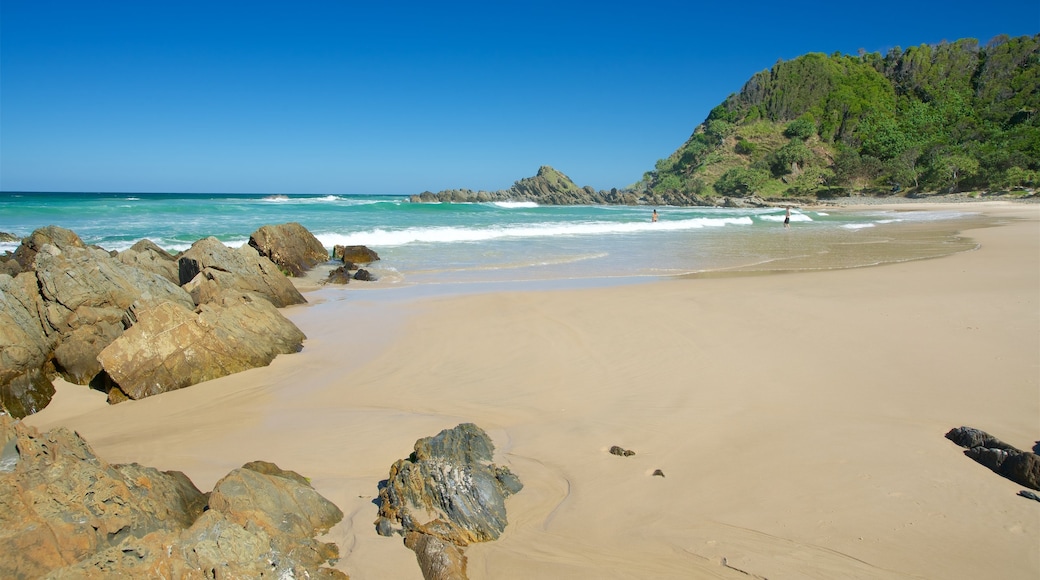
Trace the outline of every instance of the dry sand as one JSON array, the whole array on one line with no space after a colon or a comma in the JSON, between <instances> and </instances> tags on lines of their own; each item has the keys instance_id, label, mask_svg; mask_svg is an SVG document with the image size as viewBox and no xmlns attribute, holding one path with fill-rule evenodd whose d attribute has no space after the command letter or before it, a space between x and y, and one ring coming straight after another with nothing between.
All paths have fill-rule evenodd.
<instances>
[{"instance_id":1,"label":"dry sand","mask_svg":"<svg viewBox=\"0 0 1040 580\"><path fill-rule=\"evenodd\" d=\"M279 357L271 366L149 399L108 407L99 393L61 383L54 404L26 421L45 429L62 424L78 430L108 462L132 462L185 472L205 491L230 469L261 458L312 477L315 487L347 514L328 536L342 549L338 567L356 579L422 578L413 555L399 539L376 536L374 497L392 462L408 455L415 440L468 420L482 426L497 444L496 462L510 466L526 487L507 501L510 523L502 539L468 549L470 578L1040 578L1040 503L1015 496L1021 487L974 463L942 435L953 426L972 425L1027 450L1040 436L1040 205L977 204L970 210L1008 218L1007 225L968 232L981 249L943 258L869 268L751 277L673 280L609 288L498 293L397 302L373 301L350 289L316 291L319 303L286 311L309 337L301 354ZM636 451L627 459L608 454L611 444Z\"/></svg>"}]
</instances>

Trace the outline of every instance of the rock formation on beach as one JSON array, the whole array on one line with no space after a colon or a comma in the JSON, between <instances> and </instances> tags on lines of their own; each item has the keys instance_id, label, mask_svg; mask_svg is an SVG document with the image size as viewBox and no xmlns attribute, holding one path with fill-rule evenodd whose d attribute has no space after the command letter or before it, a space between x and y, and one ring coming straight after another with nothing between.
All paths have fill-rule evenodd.
<instances>
[{"instance_id":1,"label":"rock formation on beach","mask_svg":"<svg viewBox=\"0 0 1040 580\"><path fill-rule=\"evenodd\" d=\"M299 223L291 222L290 223L262 226L250 236L248 244L262 256L266 257L293 277L299 277L316 265L329 260L329 253L318 239Z\"/></svg>"},{"instance_id":2,"label":"rock formation on beach","mask_svg":"<svg viewBox=\"0 0 1040 580\"><path fill-rule=\"evenodd\" d=\"M965 455L1010 480L1035 490L1040 490L1040 456L1035 453L1020 450L1002 441L983 431L969 427L964 426L950 430L945 437L965 449Z\"/></svg>"},{"instance_id":3,"label":"rock formation on beach","mask_svg":"<svg viewBox=\"0 0 1040 580\"><path fill-rule=\"evenodd\" d=\"M313 539L343 519L341 510L316 492L301 475L265 462L252 462L227 474L208 495L200 492L182 472L163 472L136 464L112 465L97 457L81 437L61 427L43 434L0 413L0 578L99 578L103 577L144 578L346 578L345 574L325 566L338 560L338 546Z\"/></svg>"},{"instance_id":4,"label":"rock formation on beach","mask_svg":"<svg viewBox=\"0 0 1040 580\"><path fill-rule=\"evenodd\" d=\"M20 418L46 407L55 392L51 380L56 374L73 383L93 386L109 393L111 402L148 396L270 363L276 355L300 351L305 336L276 308L307 301L276 265L249 245L233 250L214 238L200 240L177 258L145 239L120 254L87 245L72 231L49 225L32 232L13 253L3 257L0 272L0 407ZM276 255L289 255L280 237L259 235ZM305 238L291 223L285 228L270 228ZM312 247L309 259L318 259Z\"/></svg>"},{"instance_id":5,"label":"rock formation on beach","mask_svg":"<svg viewBox=\"0 0 1040 580\"><path fill-rule=\"evenodd\" d=\"M258 254L255 248L246 244L233 250L212 236L195 242L190 249L184 252L179 259L179 281L190 294L197 305L218 300L224 288L255 293L265 298L278 308L306 302L302 295L271 260Z\"/></svg>"},{"instance_id":6,"label":"rock formation on beach","mask_svg":"<svg viewBox=\"0 0 1040 580\"><path fill-rule=\"evenodd\" d=\"M426 579L465 578L466 560L462 550L471 543L495 540L503 533L507 522L504 498L522 490L522 482L506 468L491 464L494 446L487 434L475 424L466 423L417 441L411 456L393 463L387 483L379 492L379 516L376 522L377 532L386 537L395 533L404 535L406 545L415 551Z\"/></svg>"}]
</instances>

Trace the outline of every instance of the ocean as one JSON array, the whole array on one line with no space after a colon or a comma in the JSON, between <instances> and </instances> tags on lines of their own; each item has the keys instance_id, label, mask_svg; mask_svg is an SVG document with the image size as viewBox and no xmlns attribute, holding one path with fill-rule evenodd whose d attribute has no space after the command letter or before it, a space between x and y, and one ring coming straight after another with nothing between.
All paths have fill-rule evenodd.
<instances>
[{"instance_id":1,"label":"ocean","mask_svg":"<svg viewBox=\"0 0 1040 580\"><path fill-rule=\"evenodd\" d=\"M57 225L74 231L87 243L119 252L145 237L172 253L188 249L195 240L212 235L230 246L241 246L261 225L294 222L302 224L330 249L335 245L366 245L382 257L370 267L382 286L490 282L502 283L545 280L620 280L732 271L765 271L846 268L933 257L974 248L973 242L953 235L971 211L792 210L791 228L783 228L784 207L749 209L658 206L659 222L652 222L650 206L544 206L533 203L410 203L406 195L319 195L102 193L4 193L0 193L0 231L24 237L40 226ZM18 243L0 243L0 253L14 250Z\"/></svg>"}]
</instances>

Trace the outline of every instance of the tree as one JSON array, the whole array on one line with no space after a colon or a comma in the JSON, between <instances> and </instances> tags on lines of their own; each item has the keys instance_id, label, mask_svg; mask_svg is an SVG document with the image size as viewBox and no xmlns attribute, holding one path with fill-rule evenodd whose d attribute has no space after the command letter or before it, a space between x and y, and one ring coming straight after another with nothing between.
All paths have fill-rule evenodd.
<instances>
[{"instance_id":1,"label":"tree","mask_svg":"<svg viewBox=\"0 0 1040 580\"><path fill-rule=\"evenodd\" d=\"M722 195L731 196L748 196L759 190L770 177L764 170L742 167L738 167L726 171L714 184L715 190Z\"/></svg>"}]
</instances>

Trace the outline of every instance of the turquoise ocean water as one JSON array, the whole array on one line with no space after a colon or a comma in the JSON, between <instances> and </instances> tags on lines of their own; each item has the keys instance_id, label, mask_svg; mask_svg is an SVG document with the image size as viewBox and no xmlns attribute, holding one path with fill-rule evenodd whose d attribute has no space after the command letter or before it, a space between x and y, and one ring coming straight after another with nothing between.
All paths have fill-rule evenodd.
<instances>
[{"instance_id":1,"label":"turquoise ocean water","mask_svg":"<svg viewBox=\"0 0 1040 580\"><path fill-rule=\"evenodd\" d=\"M540 206L534 203L410 204L407 196L102 193L5 193L0 193L0 230L23 237L38 227L55 224L75 231L86 243L121 251L145 237L171 252L184 250L201 237L214 236L232 247L247 243L250 234L262 225L299 221L328 248L338 244L363 244L377 251L382 259L371 268L385 284L402 284L650 277L723 270L772 270L852 267L940 255L971 248L971 244L948 235L966 213L946 211L882 211L794 210L790 230L783 227L784 208L744 209L658 207L660 221L652 224L648 206ZM13 251L17 244L0 243L0 252ZM943 234L934 234L936 224L949 225Z\"/></svg>"}]
</instances>

